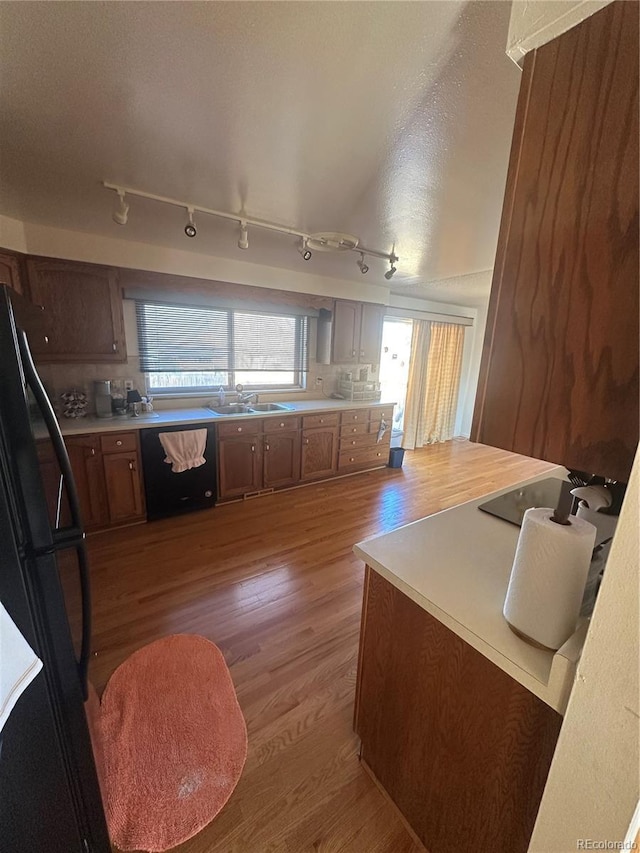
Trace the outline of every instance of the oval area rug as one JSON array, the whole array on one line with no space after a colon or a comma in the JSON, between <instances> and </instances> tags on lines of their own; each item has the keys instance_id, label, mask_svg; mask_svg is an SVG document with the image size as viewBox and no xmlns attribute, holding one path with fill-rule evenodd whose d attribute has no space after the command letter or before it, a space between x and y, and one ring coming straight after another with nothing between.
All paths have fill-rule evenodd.
<instances>
[{"instance_id":1,"label":"oval area rug","mask_svg":"<svg viewBox=\"0 0 640 853\"><path fill-rule=\"evenodd\" d=\"M137 651L114 671L103 694L97 719L101 746L102 782L106 816L112 842L122 850L166 851L193 836L215 817L231 795L241 774L247 754L247 733L230 674L220 650L204 637L193 635L172 635L154 642Z\"/></svg>"}]
</instances>

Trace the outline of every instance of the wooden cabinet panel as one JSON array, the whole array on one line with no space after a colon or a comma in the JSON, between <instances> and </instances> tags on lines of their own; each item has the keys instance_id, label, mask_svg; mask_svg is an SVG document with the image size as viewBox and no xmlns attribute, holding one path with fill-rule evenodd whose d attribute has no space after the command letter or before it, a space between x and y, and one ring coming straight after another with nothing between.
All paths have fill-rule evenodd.
<instances>
[{"instance_id":1,"label":"wooden cabinet panel","mask_svg":"<svg viewBox=\"0 0 640 853\"><path fill-rule=\"evenodd\" d=\"M109 433L100 435L100 446L103 453L131 451L137 451L138 447L138 438L136 432L125 432L121 433Z\"/></svg>"},{"instance_id":2,"label":"wooden cabinet panel","mask_svg":"<svg viewBox=\"0 0 640 853\"><path fill-rule=\"evenodd\" d=\"M303 416L303 429L325 426L333 426L338 425L340 414L336 412L331 413Z\"/></svg>"},{"instance_id":3,"label":"wooden cabinet panel","mask_svg":"<svg viewBox=\"0 0 640 853\"><path fill-rule=\"evenodd\" d=\"M362 756L428 850L444 853L459 853L461 847L481 853L526 853L562 720L559 715L371 569L367 568L358 672L355 725L362 742Z\"/></svg>"},{"instance_id":4,"label":"wooden cabinet panel","mask_svg":"<svg viewBox=\"0 0 640 853\"><path fill-rule=\"evenodd\" d=\"M341 425L350 424L367 423L369 420L369 409L358 409L356 410L350 410L341 413Z\"/></svg>"},{"instance_id":5,"label":"wooden cabinet panel","mask_svg":"<svg viewBox=\"0 0 640 853\"><path fill-rule=\"evenodd\" d=\"M332 362L340 364L378 364L380 360L383 324L385 310L384 306L370 303L362 303L343 300L336 300L334 308L332 352Z\"/></svg>"},{"instance_id":6,"label":"wooden cabinet panel","mask_svg":"<svg viewBox=\"0 0 640 853\"><path fill-rule=\"evenodd\" d=\"M615 2L526 57L511 154L472 436L477 441L623 481L627 481L639 435L638 302L638 3Z\"/></svg>"},{"instance_id":7,"label":"wooden cabinet panel","mask_svg":"<svg viewBox=\"0 0 640 853\"><path fill-rule=\"evenodd\" d=\"M10 252L0 251L0 284L6 284L18 293L23 294L22 273L22 263L21 256Z\"/></svg>"},{"instance_id":8,"label":"wooden cabinet panel","mask_svg":"<svg viewBox=\"0 0 640 853\"><path fill-rule=\"evenodd\" d=\"M49 318L49 346L41 356L41 361L110 362L126 360L121 294L115 269L93 265L30 257L27 261L29 295L32 301L43 306Z\"/></svg>"},{"instance_id":9,"label":"wooden cabinet panel","mask_svg":"<svg viewBox=\"0 0 640 853\"><path fill-rule=\"evenodd\" d=\"M367 447L355 449L341 449L339 454L338 465L339 472L343 473L347 470L371 469L377 466L383 467L388 463L389 455L389 445L378 444Z\"/></svg>"},{"instance_id":10,"label":"wooden cabinet panel","mask_svg":"<svg viewBox=\"0 0 640 853\"><path fill-rule=\"evenodd\" d=\"M340 364L354 364L358 362L359 333L361 314L360 303L341 300L336 300L334 308L332 354L332 362Z\"/></svg>"},{"instance_id":11,"label":"wooden cabinet panel","mask_svg":"<svg viewBox=\"0 0 640 853\"><path fill-rule=\"evenodd\" d=\"M260 434L262 422L258 419L251 418L240 422L236 421L228 423L218 423L217 428L218 436L221 438L229 436L256 436Z\"/></svg>"},{"instance_id":12,"label":"wooden cabinet panel","mask_svg":"<svg viewBox=\"0 0 640 853\"><path fill-rule=\"evenodd\" d=\"M384 316L385 312L384 306L370 303L362 303L360 334L359 362L367 364L378 365L380 362Z\"/></svg>"},{"instance_id":13,"label":"wooden cabinet panel","mask_svg":"<svg viewBox=\"0 0 640 853\"><path fill-rule=\"evenodd\" d=\"M300 419L296 416L287 416L280 418L271 418L265 419L262 423L262 431L265 433L274 433L298 430L300 426Z\"/></svg>"},{"instance_id":14,"label":"wooden cabinet panel","mask_svg":"<svg viewBox=\"0 0 640 853\"><path fill-rule=\"evenodd\" d=\"M266 434L263 440L264 465L263 470L263 486L268 489L293 485L300 480L301 436L298 430L280 433Z\"/></svg>"},{"instance_id":15,"label":"wooden cabinet panel","mask_svg":"<svg viewBox=\"0 0 640 853\"><path fill-rule=\"evenodd\" d=\"M237 435L233 436L221 437L218 443L219 481L219 497L222 499L258 491L262 488L262 440L259 436L251 435Z\"/></svg>"},{"instance_id":16,"label":"wooden cabinet panel","mask_svg":"<svg viewBox=\"0 0 640 853\"><path fill-rule=\"evenodd\" d=\"M114 524L127 520L131 520L144 514L142 487L139 470L138 454L134 451L104 454L103 461L109 516L109 521Z\"/></svg>"},{"instance_id":17,"label":"wooden cabinet panel","mask_svg":"<svg viewBox=\"0 0 640 853\"><path fill-rule=\"evenodd\" d=\"M70 460L78 494L83 524L88 529L93 529L109 525L109 515L99 435L65 437L65 442Z\"/></svg>"},{"instance_id":18,"label":"wooden cabinet panel","mask_svg":"<svg viewBox=\"0 0 640 853\"><path fill-rule=\"evenodd\" d=\"M337 472L338 440L338 427L319 427L302 431L301 476L302 481L331 476Z\"/></svg>"}]
</instances>

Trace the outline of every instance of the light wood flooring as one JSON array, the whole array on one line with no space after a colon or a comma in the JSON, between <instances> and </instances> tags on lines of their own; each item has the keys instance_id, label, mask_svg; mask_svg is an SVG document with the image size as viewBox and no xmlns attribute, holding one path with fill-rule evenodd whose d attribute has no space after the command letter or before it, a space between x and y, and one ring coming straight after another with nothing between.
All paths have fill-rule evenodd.
<instances>
[{"instance_id":1,"label":"light wood flooring","mask_svg":"<svg viewBox=\"0 0 640 853\"><path fill-rule=\"evenodd\" d=\"M548 464L460 440L406 453L403 469L384 469L140 526L94 535L89 541L93 583L94 645L91 678L100 693L114 668L137 648L169 633L199 633L219 645L230 667L249 732L249 754L241 782L218 818L194 838L174 849L180 853L312 853L412 853L418 849L392 809L359 764L352 719L364 565L351 553L354 543L549 469Z\"/></svg>"}]
</instances>

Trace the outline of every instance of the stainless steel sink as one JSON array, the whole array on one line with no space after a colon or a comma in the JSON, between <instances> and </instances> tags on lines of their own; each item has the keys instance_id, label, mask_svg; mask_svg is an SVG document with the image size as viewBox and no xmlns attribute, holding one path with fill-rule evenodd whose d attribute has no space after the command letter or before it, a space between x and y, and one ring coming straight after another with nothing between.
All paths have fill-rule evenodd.
<instances>
[{"instance_id":1,"label":"stainless steel sink","mask_svg":"<svg viewBox=\"0 0 640 853\"><path fill-rule=\"evenodd\" d=\"M227 404L215 406L209 404L206 408L217 414L223 415L248 414L252 413L252 410L248 404Z\"/></svg>"},{"instance_id":2,"label":"stainless steel sink","mask_svg":"<svg viewBox=\"0 0 640 853\"><path fill-rule=\"evenodd\" d=\"M263 413L267 412L288 411L292 411L294 407L283 404L271 403L263 403L259 404L250 404L251 411Z\"/></svg>"}]
</instances>

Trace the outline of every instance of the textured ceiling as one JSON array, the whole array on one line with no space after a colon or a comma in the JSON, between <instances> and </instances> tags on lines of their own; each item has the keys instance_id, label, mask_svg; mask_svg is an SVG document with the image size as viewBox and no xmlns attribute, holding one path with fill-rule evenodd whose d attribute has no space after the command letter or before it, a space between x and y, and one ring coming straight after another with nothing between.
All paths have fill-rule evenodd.
<instances>
[{"instance_id":1,"label":"textured ceiling","mask_svg":"<svg viewBox=\"0 0 640 853\"><path fill-rule=\"evenodd\" d=\"M441 280L489 269L493 262L520 73L504 54L510 7L509 2L398 1L392 2L180 2L0 3L0 212L27 221L147 242L293 269L303 264L290 238L251 230L249 252L238 250L234 225L201 217L197 237L189 242L182 232L185 217L180 211L133 199L128 227L122 228L110 221L115 196L99 186L103 179L210 207L238 211L309 231L338 230L357 235L365 245L395 252L401 257L392 290L447 301L461 301L454 282L448 291ZM363 280L352 256L315 255L310 263L319 274ZM366 280L383 284L384 261L372 261Z\"/></svg>"}]
</instances>

